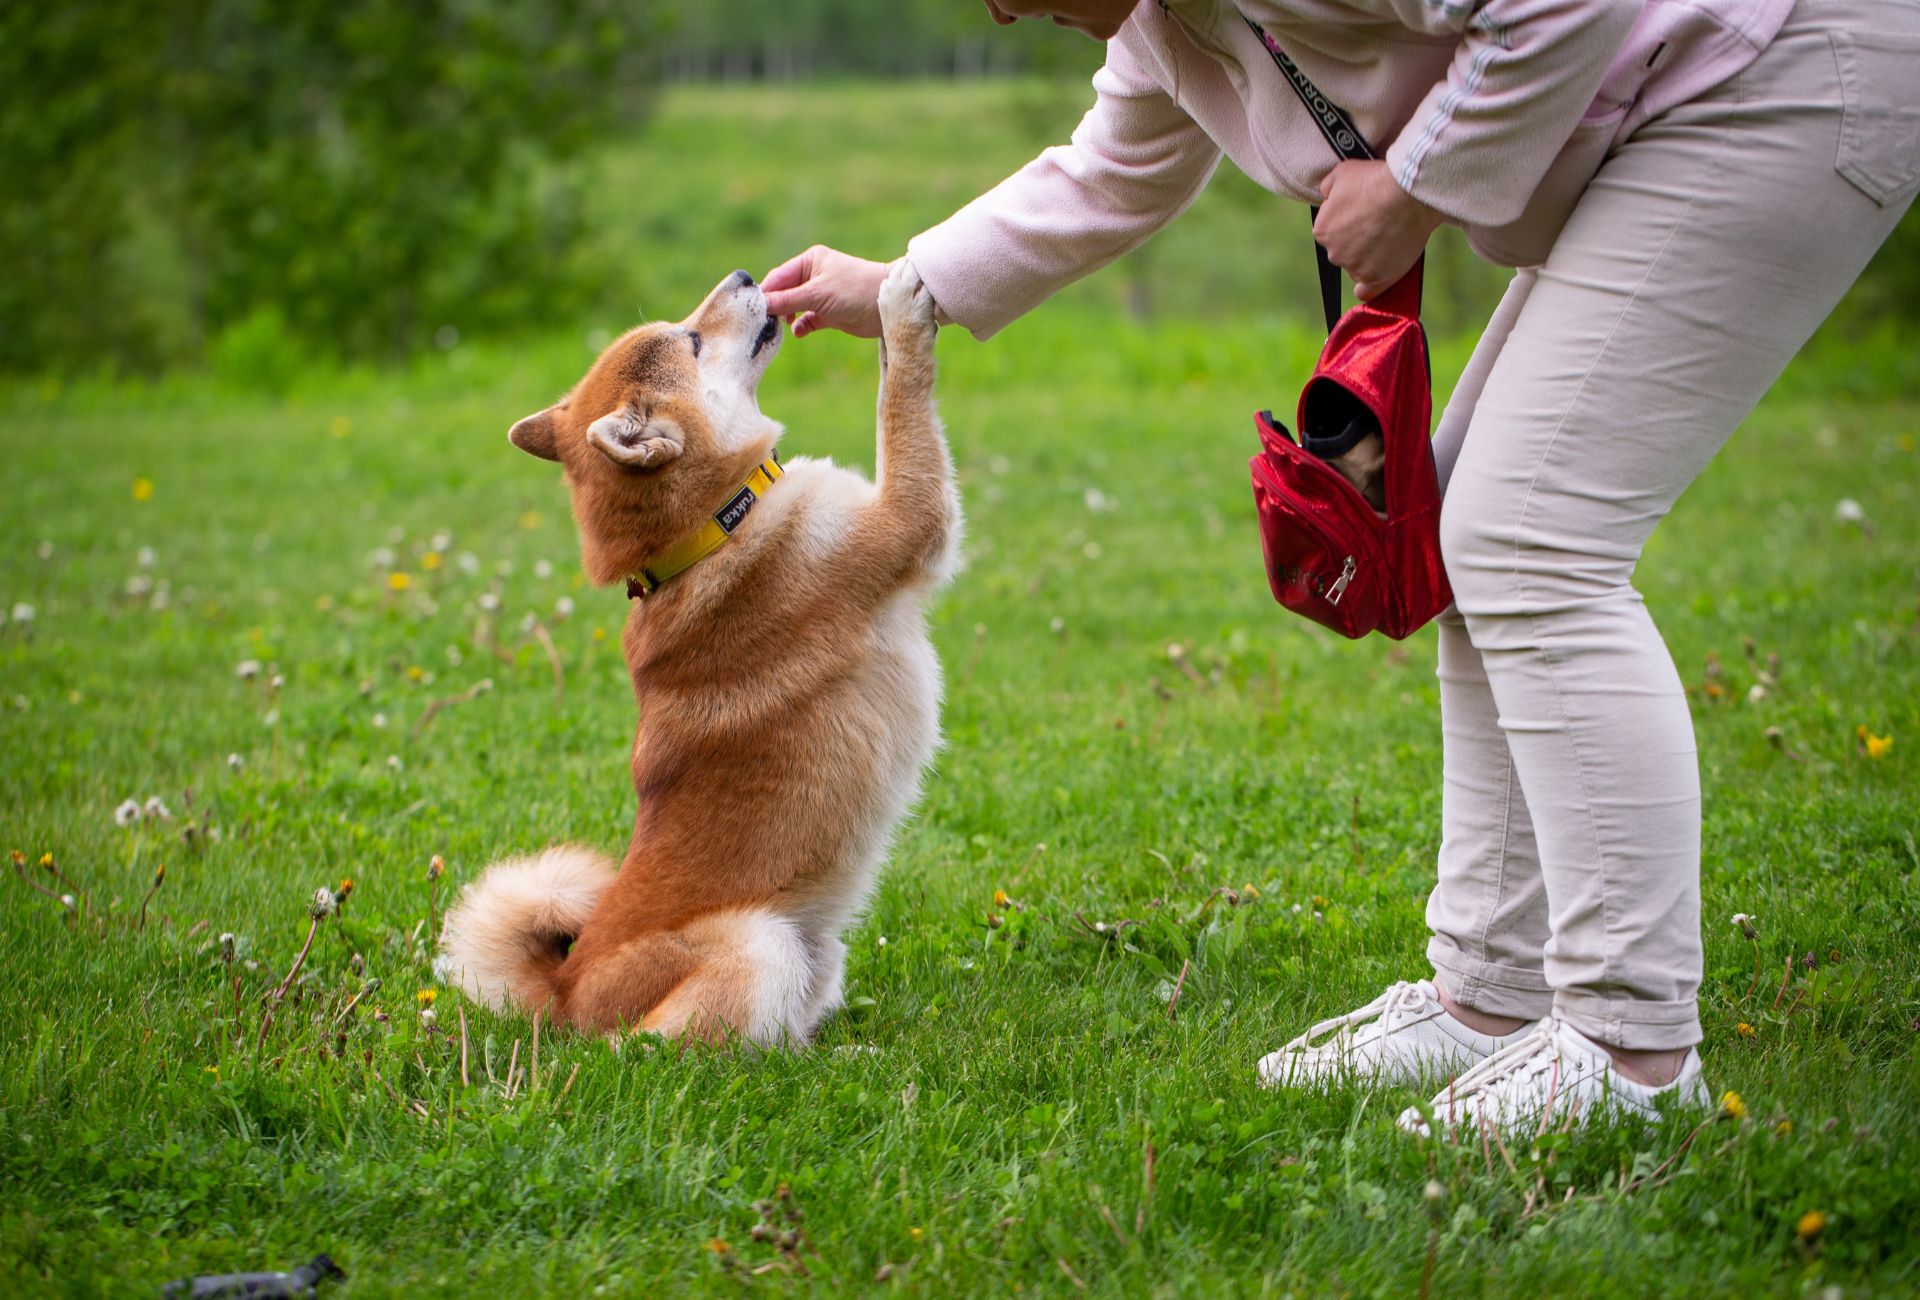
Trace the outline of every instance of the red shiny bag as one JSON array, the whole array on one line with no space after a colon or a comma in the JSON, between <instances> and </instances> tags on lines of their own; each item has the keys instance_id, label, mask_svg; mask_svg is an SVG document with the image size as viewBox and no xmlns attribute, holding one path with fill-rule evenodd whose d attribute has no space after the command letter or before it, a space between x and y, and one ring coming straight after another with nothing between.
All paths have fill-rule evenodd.
<instances>
[{"instance_id":1,"label":"red shiny bag","mask_svg":"<svg viewBox=\"0 0 1920 1300\"><path fill-rule=\"evenodd\" d=\"M1267 411L1255 417L1263 449L1250 462L1264 556L1272 594L1282 605L1352 639L1377 631L1403 639L1437 616L1452 600L1438 545L1440 498L1429 436L1432 405L1428 351L1419 318L1422 266L1418 263L1404 279L1374 300L1351 308L1334 323L1321 357L1298 402L1297 427L1307 436L1368 416L1378 428L1383 449L1384 518L1337 468L1301 446Z\"/></svg>"}]
</instances>

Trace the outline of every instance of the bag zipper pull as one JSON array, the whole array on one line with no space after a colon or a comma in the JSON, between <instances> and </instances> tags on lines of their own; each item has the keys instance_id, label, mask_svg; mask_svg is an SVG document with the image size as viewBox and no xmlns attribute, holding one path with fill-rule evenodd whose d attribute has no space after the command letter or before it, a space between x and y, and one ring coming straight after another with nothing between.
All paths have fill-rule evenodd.
<instances>
[{"instance_id":1,"label":"bag zipper pull","mask_svg":"<svg viewBox=\"0 0 1920 1300\"><path fill-rule=\"evenodd\" d=\"M1327 598L1330 603L1337 606L1356 573L1357 566L1355 560L1351 555L1344 559L1343 567L1339 575L1327 592Z\"/></svg>"}]
</instances>

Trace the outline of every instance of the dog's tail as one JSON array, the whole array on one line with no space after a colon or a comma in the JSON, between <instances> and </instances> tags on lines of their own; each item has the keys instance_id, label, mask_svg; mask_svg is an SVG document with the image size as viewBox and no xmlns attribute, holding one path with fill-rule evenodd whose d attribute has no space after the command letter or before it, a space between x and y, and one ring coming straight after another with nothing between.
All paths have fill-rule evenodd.
<instances>
[{"instance_id":1,"label":"dog's tail","mask_svg":"<svg viewBox=\"0 0 1920 1300\"><path fill-rule=\"evenodd\" d=\"M600 854L579 846L561 845L531 857L510 859L494 864L464 890L445 918L434 972L445 982L457 985L472 999L498 1011L511 1003L532 1011L546 1005L553 996L555 972L567 956L568 949L614 877L614 866Z\"/></svg>"}]
</instances>

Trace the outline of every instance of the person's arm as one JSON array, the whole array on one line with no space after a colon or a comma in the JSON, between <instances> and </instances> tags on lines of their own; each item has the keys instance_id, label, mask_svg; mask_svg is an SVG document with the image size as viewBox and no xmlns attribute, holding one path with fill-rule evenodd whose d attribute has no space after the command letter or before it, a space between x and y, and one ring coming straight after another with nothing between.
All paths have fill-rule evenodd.
<instances>
[{"instance_id":1,"label":"person's arm","mask_svg":"<svg viewBox=\"0 0 1920 1300\"><path fill-rule=\"evenodd\" d=\"M1219 151L1208 136L1154 83L1125 47L1135 30L1131 24L1108 47L1107 62L1092 79L1098 97L1066 146L1053 148L945 221L911 240L906 254L937 302L942 323L959 323L984 339L1070 282L1129 252L1170 221L1198 195L1219 161ZM817 245L774 269L766 278L770 312L793 318L796 337L827 327L871 338L879 330L874 299L886 266Z\"/></svg>"},{"instance_id":2,"label":"person's arm","mask_svg":"<svg viewBox=\"0 0 1920 1300\"><path fill-rule=\"evenodd\" d=\"M1221 155L1217 146L1140 66L1126 46L1138 31L1131 23L1108 47L1107 61L1092 80L1099 97L1074 132L1069 145L1050 148L1010 178L908 244L907 255L947 317L985 339L1065 286L1138 247L1192 203L1213 173Z\"/></svg>"},{"instance_id":3,"label":"person's arm","mask_svg":"<svg viewBox=\"0 0 1920 1300\"><path fill-rule=\"evenodd\" d=\"M1445 4L1439 0L1372 0L1371 4L1414 30L1462 37L1447 78L1431 90L1384 155L1389 173L1405 193L1461 224L1498 226L1515 220L1598 93L1606 72L1643 8L1643 0L1486 0Z\"/></svg>"}]
</instances>

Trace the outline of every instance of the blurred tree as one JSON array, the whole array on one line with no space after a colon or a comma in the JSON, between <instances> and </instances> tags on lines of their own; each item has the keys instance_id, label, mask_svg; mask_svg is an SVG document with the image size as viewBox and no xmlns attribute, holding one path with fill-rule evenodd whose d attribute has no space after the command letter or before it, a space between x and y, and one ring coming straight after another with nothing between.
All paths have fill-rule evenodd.
<instances>
[{"instance_id":1,"label":"blurred tree","mask_svg":"<svg viewBox=\"0 0 1920 1300\"><path fill-rule=\"evenodd\" d=\"M565 311L592 288L589 274L566 255L579 218L571 160L604 126L645 109L632 72L657 35L658 7L643 0L177 0L146 6L109 5L96 0L19 0L0 9L0 169L13 193L0 218L0 366L155 364L196 356L222 330L267 315L304 343L357 355L402 353L442 329L520 323Z\"/></svg>"}]
</instances>

